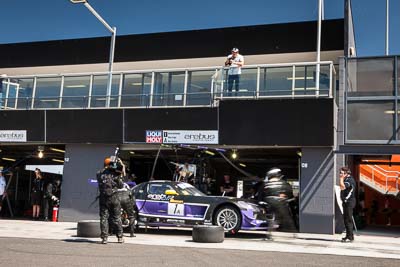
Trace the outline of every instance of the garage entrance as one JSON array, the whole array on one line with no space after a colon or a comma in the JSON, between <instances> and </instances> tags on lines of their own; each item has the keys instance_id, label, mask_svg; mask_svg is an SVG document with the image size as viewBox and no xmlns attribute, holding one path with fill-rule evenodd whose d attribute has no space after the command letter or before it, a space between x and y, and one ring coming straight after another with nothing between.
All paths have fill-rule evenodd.
<instances>
[{"instance_id":1,"label":"garage entrance","mask_svg":"<svg viewBox=\"0 0 400 267\"><path fill-rule=\"evenodd\" d=\"M188 146L153 146L125 145L121 147L121 156L125 161L129 161L129 171L137 176L137 182L141 182L146 181L152 178L158 180L173 180L178 165L182 166L183 164L187 163L195 168L195 172L190 182L200 189L207 180L211 180L213 188L207 193L220 196L219 187L223 181L223 176L228 174L235 185L237 181L242 180L244 184L244 197L249 197L251 187L258 181L264 178L267 171L273 167L280 167L286 178L298 190L300 173L299 172L299 164L301 153L299 149L293 148L283 148L235 147L226 147L222 148L216 147Z\"/></svg>"},{"instance_id":2,"label":"garage entrance","mask_svg":"<svg viewBox=\"0 0 400 267\"><path fill-rule=\"evenodd\" d=\"M4 217L23 218L31 218L32 212L31 202L33 181L35 177L34 170L38 167L42 172L44 180L43 187L45 188L47 184L52 182L55 178L62 180L65 147L58 145L2 145L0 148L0 169L2 169L7 183L7 196L3 200L0 216ZM45 217L42 207L40 218Z\"/></svg>"}]
</instances>

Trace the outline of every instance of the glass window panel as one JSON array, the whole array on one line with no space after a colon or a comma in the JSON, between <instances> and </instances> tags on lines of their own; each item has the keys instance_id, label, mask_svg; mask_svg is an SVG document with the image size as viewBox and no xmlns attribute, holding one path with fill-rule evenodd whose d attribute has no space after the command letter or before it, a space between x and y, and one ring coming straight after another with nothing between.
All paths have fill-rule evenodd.
<instances>
[{"instance_id":1,"label":"glass window panel","mask_svg":"<svg viewBox=\"0 0 400 267\"><path fill-rule=\"evenodd\" d=\"M10 82L8 88L6 106L7 109L15 109L17 93L17 91L19 88L19 84L16 84L12 82Z\"/></svg>"},{"instance_id":2,"label":"glass window panel","mask_svg":"<svg viewBox=\"0 0 400 267\"><path fill-rule=\"evenodd\" d=\"M26 79L16 79L15 82L19 84L18 96L17 101L17 109L31 109L34 80L33 78L28 78Z\"/></svg>"},{"instance_id":3,"label":"glass window panel","mask_svg":"<svg viewBox=\"0 0 400 267\"><path fill-rule=\"evenodd\" d=\"M183 104L184 83L185 77L185 72L165 72L161 73L156 73L155 80L153 100L153 106L182 106Z\"/></svg>"},{"instance_id":4,"label":"glass window panel","mask_svg":"<svg viewBox=\"0 0 400 267\"><path fill-rule=\"evenodd\" d=\"M386 144L389 140L393 140L394 134L394 102L388 101L349 101L347 105L347 140L380 140Z\"/></svg>"},{"instance_id":5,"label":"glass window panel","mask_svg":"<svg viewBox=\"0 0 400 267\"><path fill-rule=\"evenodd\" d=\"M310 66L295 66L295 88L294 95L316 95L316 65ZM329 65L320 65L320 82L319 95L325 96L329 96L330 78L329 69Z\"/></svg>"},{"instance_id":6,"label":"glass window panel","mask_svg":"<svg viewBox=\"0 0 400 267\"><path fill-rule=\"evenodd\" d=\"M108 79L108 75L95 75L94 77L93 75L93 80L91 100L91 107L106 107ZM113 75L112 80L111 92L110 101L110 107L117 107L118 105L119 83L120 79L120 75L118 73L117 75Z\"/></svg>"},{"instance_id":7,"label":"glass window panel","mask_svg":"<svg viewBox=\"0 0 400 267\"><path fill-rule=\"evenodd\" d=\"M374 58L372 59L357 59L349 60L348 65L348 96L389 96L394 95L394 62L393 58Z\"/></svg>"},{"instance_id":8,"label":"glass window panel","mask_svg":"<svg viewBox=\"0 0 400 267\"><path fill-rule=\"evenodd\" d=\"M225 88L224 96L240 96L254 97L256 96L257 84L257 69L242 69L242 74L239 75L238 91L236 94L235 87L235 83L233 86L231 95L229 95L228 91L228 81L229 77L227 73L226 72L225 79L226 77L224 89Z\"/></svg>"},{"instance_id":9,"label":"glass window panel","mask_svg":"<svg viewBox=\"0 0 400 267\"><path fill-rule=\"evenodd\" d=\"M51 78L37 78L35 96L34 104L34 108L59 108L59 99L61 84L61 77L53 77Z\"/></svg>"},{"instance_id":10,"label":"glass window panel","mask_svg":"<svg viewBox=\"0 0 400 267\"><path fill-rule=\"evenodd\" d=\"M292 95L292 81L293 71L292 67L275 67L273 68L262 68L260 75L260 96L288 95Z\"/></svg>"},{"instance_id":11,"label":"glass window panel","mask_svg":"<svg viewBox=\"0 0 400 267\"><path fill-rule=\"evenodd\" d=\"M398 57L397 64L397 85L398 95L400 95L400 57Z\"/></svg>"},{"instance_id":12,"label":"glass window panel","mask_svg":"<svg viewBox=\"0 0 400 267\"><path fill-rule=\"evenodd\" d=\"M150 93L151 87L152 73L146 73L144 74L125 74L123 79L123 83L121 99L121 107L149 106Z\"/></svg>"},{"instance_id":13,"label":"glass window panel","mask_svg":"<svg viewBox=\"0 0 400 267\"><path fill-rule=\"evenodd\" d=\"M90 81L90 76L82 76L78 77L64 77L64 85L62 99L62 108L84 108L88 106L88 100Z\"/></svg>"},{"instance_id":14,"label":"glass window panel","mask_svg":"<svg viewBox=\"0 0 400 267\"><path fill-rule=\"evenodd\" d=\"M397 140L400 140L400 101L398 101L397 106L398 110L397 111L397 123L396 128Z\"/></svg>"},{"instance_id":15,"label":"glass window panel","mask_svg":"<svg viewBox=\"0 0 400 267\"><path fill-rule=\"evenodd\" d=\"M7 87L8 79L2 78L0 76L0 109L4 109L6 93Z\"/></svg>"},{"instance_id":16,"label":"glass window panel","mask_svg":"<svg viewBox=\"0 0 400 267\"><path fill-rule=\"evenodd\" d=\"M188 74L187 101L187 105L209 105L211 102L211 78L215 73L214 69L213 71L197 71L189 72Z\"/></svg>"}]
</instances>

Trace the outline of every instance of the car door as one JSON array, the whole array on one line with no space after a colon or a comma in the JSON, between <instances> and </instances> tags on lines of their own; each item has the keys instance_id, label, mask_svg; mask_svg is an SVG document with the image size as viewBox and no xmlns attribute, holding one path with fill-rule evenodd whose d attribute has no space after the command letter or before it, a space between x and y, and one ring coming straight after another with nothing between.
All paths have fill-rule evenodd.
<instances>
[{"instance_id":1,"label":"car door","mask_svg":"<svg viewBox=\"0 0 400 267\"><path fill-rule=\"evenodd\" d=\"M205 215L210 205L209 201L212 199L204 197L196 193L197 189L195 189L192 185L185 183L179 183L175 186L175 190L179 194L170 199L168 214L179 217L183 216L187 219L197 221L201 221L205 219Z\"/></svg>"},{"instance_id":2,"label":"car door","mask_svg":"<svg viewBox=\"0 0 400 267\"><path fill-rule=\"evenodd\" d=\"M173 189L170 184L164 183L148 183L144 190L145 190L145 200L143 203L141 212L143 216L144 215L151 217L168 217L169 200L171 199L171 196L167 196L164 191Z\"/></svg>"}]
</instances>

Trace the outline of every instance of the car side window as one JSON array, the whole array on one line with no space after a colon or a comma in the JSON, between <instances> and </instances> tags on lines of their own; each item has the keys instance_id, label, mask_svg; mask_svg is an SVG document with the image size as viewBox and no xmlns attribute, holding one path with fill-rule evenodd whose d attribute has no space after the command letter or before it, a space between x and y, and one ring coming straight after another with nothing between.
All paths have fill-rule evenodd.
<instances>
[{"instance_id":1,"label":"car side window","mask_svg":"<svg viewBox=\"0 0 400 267\"><path fill-rule=\"evenodd\" d=\"M166 184L149 184L148 190L148 194L165 194L165 191L173 189L170 185Z\"/></svg>"}]
</instances>

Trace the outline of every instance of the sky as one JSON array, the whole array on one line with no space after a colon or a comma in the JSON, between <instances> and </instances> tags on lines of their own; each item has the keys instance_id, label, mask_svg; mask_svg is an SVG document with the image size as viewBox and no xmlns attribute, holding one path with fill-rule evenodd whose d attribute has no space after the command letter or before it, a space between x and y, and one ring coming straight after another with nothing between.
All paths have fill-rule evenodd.
<instances>
[{"instance_id":1,"label":"sky","mask_svg":"<svg viewBox=\"0 0 400 267\"><path fill-rule=\"evenodd\" d=\"M200 29L292 22L316 20L318 0L205 0L198 1L186 0L89 0L90 5L112 26L117 27L117 35L122 35ZM2 35L0 39L0 44L52 40L110 36L109 32L89 11L83 4L73 4L68 0L2 0L1 7L0 24L2 28ZM359 56L374 56L385 55L385 46L386 0L352 0L357 52ZM390 0L390 38L389 55L400 55L400 0ZM325 19L343 18L344 8L344 0L325 0Z\"/></svg>"}]
</instances>

